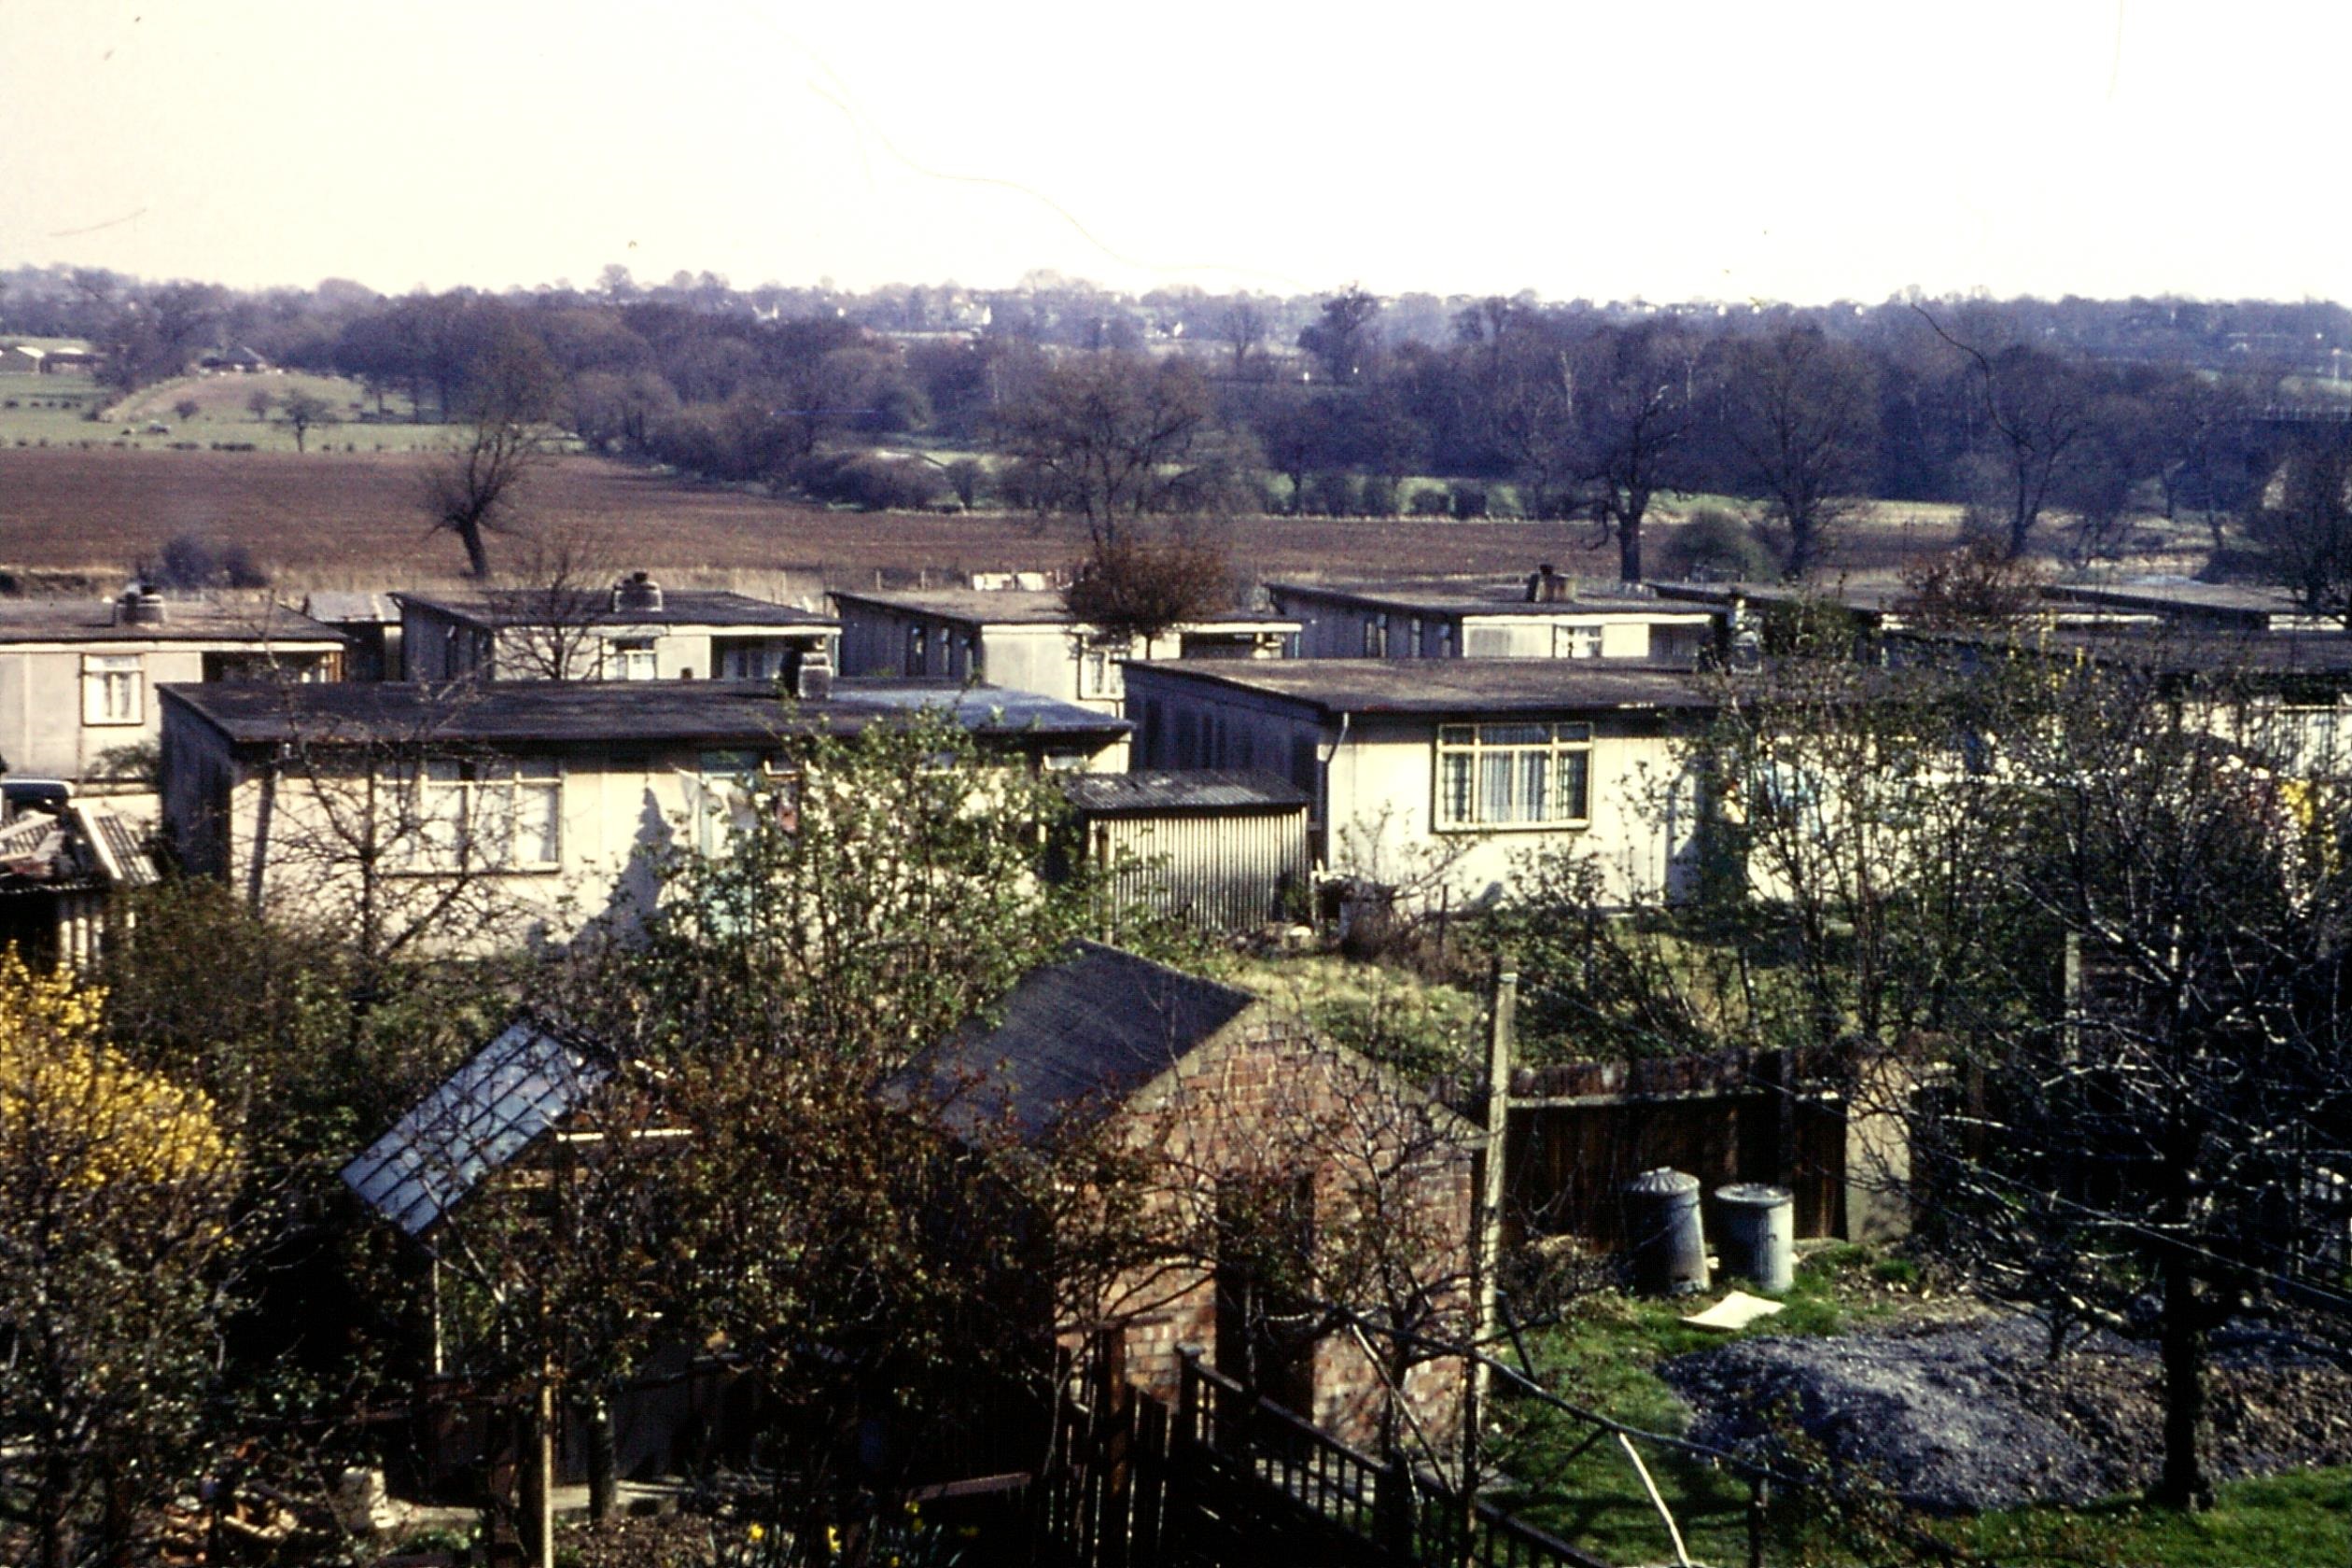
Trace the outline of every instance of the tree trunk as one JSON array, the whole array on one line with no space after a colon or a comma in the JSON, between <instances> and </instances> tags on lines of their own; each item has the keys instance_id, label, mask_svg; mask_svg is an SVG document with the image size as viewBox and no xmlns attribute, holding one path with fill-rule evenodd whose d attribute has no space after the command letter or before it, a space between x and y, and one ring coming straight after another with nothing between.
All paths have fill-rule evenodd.
<instances>
[{"instance_id":1,"label":"tree trunk","mask_svg":"<svg viewBox=\"0 0 2352 1568\"><path fill-rule=\"evenodd\" d=\"M1620 560L1620 580L1625 582L1640 582L1643 579L1642 544L1641 535L1642 521L1639 517L1620 518L1617 528Z\"/></svg>"},{"instance_id":2,"label":"tree trunk","mask_svg":"<svg viewBox=\"0 0 2352 1568\"><path fill-rule=\"evenodd\" d=\"M455 527L468 554L469 574L478 580L489 577L489 567L482 529L478 524L459 524Z\"/></svg>"},{"instance_id":3,"label":"tree trunk","mask_svg":"<svg viewBox=\"0 0 2352 1568\"><path fill-rule=\"evenodd\" d=\"M2155 1500L2166 1506L2194 1510L2209 1506L2213 1497L2200 1463L2199 1439L2204 1412L2205 1337L2193 1261L2183 1249L2169 1251L2163 1264L2163 1313L2161 1352L2163 1384L2163 1463Z\"/></svg>"}]
</instances>

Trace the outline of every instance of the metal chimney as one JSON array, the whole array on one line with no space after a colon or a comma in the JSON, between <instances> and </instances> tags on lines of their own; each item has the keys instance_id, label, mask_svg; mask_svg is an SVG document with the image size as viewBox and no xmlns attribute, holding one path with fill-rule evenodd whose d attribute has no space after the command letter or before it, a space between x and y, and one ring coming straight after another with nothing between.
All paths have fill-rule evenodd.
<instances>
[{"instance_id":1,"label":"metal chimney","mask_svg":"<svg viewBox=\"0 0 2352 1568\"><path fill-rule=\"evenodd\" d=\"M166 601L147 584L133 583L118 600L116 619L119 624L158 626L166 623Z\"/></svg>"},{"instance_id":2,"label":"metal chimney","mask_svg":"<svg viewBox=\"0 0 2352 1568\"><path fill-rule=\"evenodd\" d=\"M833 670L830 655L825 648L819 646L808 649L802 653L794 675L793 694L800 701L819 702L829 700L833 690Z\"/></svg>"}]
</instances>

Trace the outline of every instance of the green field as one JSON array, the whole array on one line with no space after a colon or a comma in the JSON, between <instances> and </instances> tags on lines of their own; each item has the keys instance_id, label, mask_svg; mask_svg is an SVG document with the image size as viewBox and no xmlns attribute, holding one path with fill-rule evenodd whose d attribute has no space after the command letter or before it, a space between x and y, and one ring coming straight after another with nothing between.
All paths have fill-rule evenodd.
<instances>
[{"instance_id":1,"label":"green field","mask_svg":"<svg viewBox=\"0 0 2352 1568\"><path fill-rule=\"evenodd\" d=\"M294 371L256 374L188 375L143 388L120 400L83 373L11 379L0 385L0 443L12 447L119 448L133 450L252 450L292 453L298 449L293 429L274 405L266 419L257 417L248 401L259 394L276 401L298 390L326 402L336 422L313 426L307 436L307 451L315 454L408 452L442 444L448 432L437 425L410 423L406 398L386 397L382 413L357 382ZM185 400L197 406L184 418L176 406ZM104 419L87 417L93 408L104 411Z\"/></svg>"}]
</instances>

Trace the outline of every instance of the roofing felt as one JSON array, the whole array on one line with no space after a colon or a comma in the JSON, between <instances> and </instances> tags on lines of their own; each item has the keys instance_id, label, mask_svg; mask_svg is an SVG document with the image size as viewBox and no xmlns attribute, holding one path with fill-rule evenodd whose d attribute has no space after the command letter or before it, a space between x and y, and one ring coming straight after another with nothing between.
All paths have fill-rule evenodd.
<instances>
[{"instance_id":1,"label":"roofing felt","mask_svg":"<svg viewBox=\"0 0 2352 1568\"><path fill-rule=\"evenodd\" d=\"M341 1172L342 1179L360 1198L412 1237L421 1237L493 1173L582 1106L610 1074L607 1066L531 1019L516 1020L430 1093Z\"/></svg>"},{"instance_id":2,"label":"roofing felt","mask_svg":"<svg viewBox=\"0 0 2352 1568\"><path fill-rule=\"evenodd\" d=\"M161 624L119 623L117 601L103 599L0 598L0 642L83 642L144 643L187 641L315 645L329 649L344 647L344 639L336 629L279 605L224 604L207 600L167 599Z\"/></svg>"},{"instance_id":3,"label":"roofing felt","mask_svg":"<svg viewBox=\"0 0 2352 1568\"><path fill-rule=\"evenodd\" d=\"M335 624L398 624L402 616L393 594L372 592L321 591L309 594L305 599L303 609L305 614L315 620Z\"/></svg>"},{"instance_id":4,"label":"roofing felt","mask_svg":"<svg viewBox=\"0 0 2352 1568\"><path fill-rule=\"evenodd\" d=\"M1654 594L1631 591L1617 583L1576 581L1571 599L1530 601L1525 578L1482 579L1440 577L1322 581L1288 581L1267 584L1269 595L1315 595L1377 609L1398 609L1435 616L1478 615L1553 618L1581 613L1688 615L1697 613L1685 604L1664 603Z\"/></svg>"},{"instance_id":5,"label":"roofing felt","mask_svg":"<svg viewBox=\"0 0 2352 1568\"><path fill-rule=\"evenodd\" d=\"M899 612L961 622L971 624L1075 624L1061 590L920 589L897 591L832 591L836 603L874 606ZM1235 609L1213 612L1183 624L1187 627L1253 626L1270 630L1297 629L1297 621L1261 611Z\"/></svg>"},{"instance_id":6,"label":"roofing felt","mask_svg":"<svg viewBox=\"0 0 2352 1568\"><path fill-rule=\"evenodd\" d=\"M1377 660L1155 661L1127 666L1130 701L1160 681L1198 682L1303 704L1333 716L1340 713L1458 715L1680 709L1707 711L1720 706L1720 681L1682 667L1621 661L1522 658Z\"/></svg>"},{"instance_id":7,"label":"roofing felt","mask_svg":"<svg viewBox=\"0 0 2352 1568\"><path fill-rule=\"evenodd\" d=\"M1161 1075L1235 1020L1257 1001L1251 993L1164 966L1114 948L1084 941L1073 943L1066 957L1029 972L1002 1001L995 1023L975 1019L916 1058L889 1085L894 1093L934 1099L951 1127L967 1133L1003 1125L1030 1139L1067 1120L1099 1115Z\"/></svg>"},{"instance_id":8,"label":"roofing felt","mask_svg":"<svg viewBox=\"0 0 2352 1568\"><path fill-rule=\"evenodd\" d=\"M2173 613L2219 614L2235 617L2299 614L2302 610L2290 592L2274 586L2203 582L2176 578L2146 577L2091 582L2054 583L2044 586L2043 593L2049 597Z\"/></svg>"},{"instance_id":9,"label":"roofing felt","mask_svg":"<svg viewBox=\"0 0 2352 1568\"><path fill-rule=\"evenodd\" d=\"M1112 738L1128 732L1125 721L1040 694L939 680L840 679L828 698L785 702L773 682L664 681L363 682L304 684L169 683L159 688L168 701L190 708L239 745L272 745L295 738L553 746L691 744L746 745L821 727L851 735L872 722L929 708L945 709L975 733Z\"/></svg>"},{"instance_id":10,"label":"roofing felt","mask_svg":"<svg viewBox=\"0 0 2352 1568\"><path fill-rule=\"evenodd\" d=\"M1307 793L1279 776L1262 772L1232 771L1141 771L1124 774L1078 774L1065 777L1064 789L1074 808L1087 815L1147 814L1158 812L1305 809L1310 803Z\"/></svg>"},{"instance_id":11,"label":"roofing felt","mask_svg":"<svg viewBox=\"0 0 2352 1568\"><path fill-rule=\"evenodd\" d=\"M1830 606L1869 617L1897 611L1915 595L1913 590L1902 582L1793 583L1773 581L1665 581L1653 584L1661 599L1727 607L1736 598L1761 607Z\"/></svg>"},{"instance_id":12,"label":"roofing felt","mask_svg":"<svg viewBox=\"0 0 2352 1568\"><path fill-rule=\"evenodd\" d=\"M2051 624L2033 621L1979 630L1908 630L1895 635L1912 641L2009 648L2023 652L2061 652L2118 665L2174 674L2332 678L2352 675L2352 637L2340 631L2292 633L2185 627L2162 623Z\"/></svg>"},{"instance_id":13,"label":"roofing felt","mask_svg":"<svg viewBox=\"0 0 2352 1568\"><path fill-rule=\"evenodd\" d=\"M609 590L601 588L559 595L541 589L497 590L472 595L440 595L402 592L394 595L399 601L485 626L541 625L553 621L582 623L633 625L701 625L750 627L830 627L836 624L833 618L724 590L663 589L660 608L613 608Z\"/></svg>"}]
</instances>

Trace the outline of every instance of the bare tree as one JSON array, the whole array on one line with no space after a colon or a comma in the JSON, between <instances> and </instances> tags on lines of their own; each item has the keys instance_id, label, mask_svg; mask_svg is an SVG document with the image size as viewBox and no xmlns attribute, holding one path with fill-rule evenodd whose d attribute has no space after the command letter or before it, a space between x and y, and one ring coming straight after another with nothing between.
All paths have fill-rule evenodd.
<instances>
[{"instance_id":1,"label":"bare tree","mask_svg":"<svg viewBox=\"0 0 2352 1568\"><path fill-rule=\"evenodd\" d=\"M500 635L499 656L512 659L523 674L538 679L567 681L598 676L604 627L610 623L618 563L603 539L581 526L533 529L527 536L524 565L511 576L511 586L497 590L507 617Z\"/></svg>"},{"instance_id":2,"label":"bare tree","mask_svg":"<svg viewBox=\"0 0 2352 1568\"><path fill-rule=\"evenodd\" d=\"M2053 499L2065 473L2093 428L2093 390L2083 371L2062 358L2028 344L2013 344L1989 351L1952 334L1923 308L1915 307L1942 341L1967 357L1981 413L1995 439L1993 456L1998 467L2004 548L2012 559L2024 554L2047 505Z\"/></svg>"},{"instance_id":3,"label":"bare tree","mask_svg":"<svg viewBox=\"0 0 2352 1568\"><path fill-rule=\"evenodd\" d=\"M2272 579L2289 588L2306 613L2333 616L2352 628L2352 436L2338 427L2304 436L2291 446L2279 472L2275 501L2266 491L2246 518L2245 528Z\"/></svg>"},{"instance_id":4,"label":"bare tree","mask_svg":"<svg viewBox=\"0 0 2352 1568\"><path fill-rule=\"evenodd\" d=\"M494 339L483 353L473 376L473 407L456 440L427 474L422 499L432 529L453 532L464 546L472 576L487 578L490 567L485 536L510 527L521 495L530 476L546 459L544 423L553 393L552 372L540 349L511 329Z\"/></svg>"},{"instance_id":5,"label":"bare tree","mask_svg":"<svg viewBox=\"0 0 2352 1568\"><path fill-rule=\"evenodd\" d=\"M1228 354L1228 373L1234 381L1248 379L1253 368L1263 363L1264 346L1270 329L1265 309L1247 295L1239 295L1218 318L1219 340Z\"/></svg>"},{"instance_id":6,"label":"bare tree","mask_svg":"<svg viewBox=\"0 0 2352 1568\"><path fill-rule=\"evenodd\" d=\"M1872 455L1876 413L1875 385L1868 360L1858 350L1828 341L1816 328L1788 328L1759 341L1739 343L1730 356L1724 390L1725 435L1741 458L1749 483L1766 498L1765 537L1779 549L1785 577L1800 581L1816 567L1840 525L1857 510Z\"/></svg>"},{"instance_id":7,"label":"bare tree","mask_svg":"<svg viewBox=\"0 0 2352 1568\"><path fill-rule=\"evenodd\" d=\"M332 423L335 417L331 407L326 399L306 389L298 387L287 393L280 402L284 416L295 434L299 453L305 450L307 431L315 426Z\"/></svg>"},{"instance_id":8,"label":"bare tree","mask_svg":"<svg viewBox=\"0 0 2352 1568\"><path fill-rule=\"evenodd\" d=\"M1083 516L1096 539L1113 538L1126 519L1165 508L1180 491L1184 465L1210 431L1212 405L1197 371L1181 358L1151 362L1132 354L1103 352L1051 366L1027 396L1001 415L1004 444L1015 460L1019 482L1046 506Z\"/></svg>"}]
</instances>

